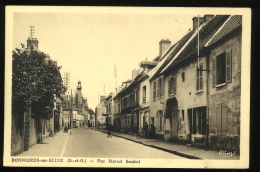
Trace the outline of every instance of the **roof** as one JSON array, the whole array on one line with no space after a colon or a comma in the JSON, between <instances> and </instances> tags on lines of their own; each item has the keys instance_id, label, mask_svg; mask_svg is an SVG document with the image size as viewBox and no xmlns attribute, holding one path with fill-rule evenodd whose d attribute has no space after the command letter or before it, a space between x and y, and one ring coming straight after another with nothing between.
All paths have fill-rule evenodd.
<instances>
[{"instance_id":1,"label":"roof","mask_svg":"<svg viewBox=\"0 0 260 172\"><path fill-rule=\"evenodd\" d=\"M219 29L230 16L228 15L218 15L214 17L211 20L205 24L202 25L199 31L200 44L199 48L202 49L205 45ZM194 37L193 37L179 54L175 57L173 62L165 67L161 72L162 73L167 71L171 69L176 65L191 57L191 56L196 54L197 52L198 46L197 48L198 41L197 32L196 32Z\"/></svg>"},{"instance_id":2,"label":"roof","mask_svg":"<svg viewBox=\"0 0 260 172\"><path fill-rule=\"evenodd\" d=\"M119 95L121 94L128 93L126 92L132 89L130 88L133 88L135 84L141 82L144 78L148 76L145 72L146 71L143 71L139 73L130 84L130 85L123 88L114 98L115 98Z\"/></svg>"},{"instance_id":3,"label":"roof","mask_svg":"<svg viewBox=\"0 0 260 172\"><path fill-rule=\"evenodd\" d=\"M153 67L157 65L159 63L156 61L142 61L141 63L141 67L146 66Z\"/></svg>"},{"instance_id":4,"label":"roof","mask_svg":"<svg viewBox=\"0 0 260 172\"><path fill-rule=\"evenodd\" d=\"M164 59L165 58L166 58L157 71L151 78L150 80L151 80L159 75L159 72L169 64L170 62L180 50L191 37L192 36L194 32L192 31L190 32L189 32L177 42L168 49L168 50L165 54L160 60Z\"/></svg>"},{"instance_id":5,"label":"roof","mask_svg":"<svg viewBox=\"0 0 260 172\"><path fill-rule=\"evenodd\" d=\"M158 56L152 61L158 61L160 58L160 56Z\"/></svg>"},{"instance_id":6,"label":"roof","mask_svg":"<svg viewBox=\"0 0 260 172\"><path fill-rule=\"evenodd\" d=\"M123 83L130 83L134 80L129 79L128 80Z\"/></svg>"},{"instance_id":7,"label":"roof","mask_svg":"<svg viewBox=\"0 0 260 172\"><path fill-rule=\"evenodd\" d=\"M220 39L224 37L237 28L242 25L242 15L234 15L232 16L231 16L219 30L220 31L216 32L214 36L207 42L205 46L209 46L220 40Z\"/></svg>"}]
</instances>

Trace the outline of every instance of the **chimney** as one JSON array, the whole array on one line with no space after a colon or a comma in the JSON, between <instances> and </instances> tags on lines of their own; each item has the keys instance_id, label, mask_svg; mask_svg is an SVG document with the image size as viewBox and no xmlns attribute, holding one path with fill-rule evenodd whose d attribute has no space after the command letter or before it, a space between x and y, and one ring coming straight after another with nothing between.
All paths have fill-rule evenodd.
<instances>
[{"instance_id":1,"label":"chimney","mask_svg":"<svg viewBox=\"0 0 260 172\"><path fill-rule=\"evenodd\" d=\"M172 42L168 39L162 39L159 43L159 56L161 57L164 52L170 47L171 43Z\"/></svg>"},{"instance_id":2,"label":"chimney","mask_svg":"<svg viewBox=\"0 0 260 172\"><path fill-rule=\"evenodd\" d=\"M192 18L193 22L193 30L197 30L198 28L198 17L194 17ZM204 17L199 17L199 21L200 25L199 23L200 27L204 22Z\"/></svg>"},{"instance_id":3,"label":"chimney","mask_svg":"<svg viewBox=\"0 0 260 172\"><path fill-rule=\"evenodd\" d=\"M105 100L105 96L100 96L100 103L101 103Z\"/></svg>"},{"instance_id":4,"label":"chimney","mask_svg":"<svg viewBox=\"0 0 260 172\"><path fill-rule=\"evenodd\" d=\"M204 15L204 21L205 23L212 19L214 16L215 15Z\"/></svg>"},{"instance_id":5,"label":"chimney","mask_svg":"<svg viewBox=\"0 0 260 172\"><path fill-rule=\"evenodd\" d=\"M132 79L136 78L134 77L137 76L139 74L139 70L134 69L132 72Z\"/></svg>"}]
</instances>

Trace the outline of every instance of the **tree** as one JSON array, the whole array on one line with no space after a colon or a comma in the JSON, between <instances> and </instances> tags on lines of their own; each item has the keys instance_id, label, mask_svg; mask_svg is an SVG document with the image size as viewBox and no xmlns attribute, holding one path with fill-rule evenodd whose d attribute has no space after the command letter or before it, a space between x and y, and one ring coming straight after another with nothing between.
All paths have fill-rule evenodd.
<instances>
[{"instance_id":1,"label":"tree","mask_svg":"<svg viewBox=\"0 0 260 172\"><path fill-rule=\"evenodd\" d=\"M36 115L41 115L41 116L49 118L52 110L54 109L55 96L62 100L61 94L67 90L63 85L59 70L62 67L58 67L54 61L50 60L46 61L46 55L43 53L39 53L36 51L24 51L20 49L16 49L12 55L13 68L12 69L12 112L16 114L23 114L27 109L33 105Z\"/></svg>"}]
</instances>

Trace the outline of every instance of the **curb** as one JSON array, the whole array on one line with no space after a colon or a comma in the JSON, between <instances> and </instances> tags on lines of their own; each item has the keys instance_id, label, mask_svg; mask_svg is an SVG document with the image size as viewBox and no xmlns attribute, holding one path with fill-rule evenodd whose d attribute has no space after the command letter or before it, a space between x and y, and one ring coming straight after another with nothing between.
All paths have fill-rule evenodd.
<instances>
[{"instance_id":1,"label":"curb","mask_svg":"<svg viewBox=\"0 0 260 172\"><path fill-rule=\"evenodd\" d=\"M153 148L163 151L176 155L189 159L203 159L192 155L185 154L180 152L171 150L164 148L152 145L146 144L141 141L138 141L131 139L121 136L113 134L112 134L113 136L118 137L131 141L147 146ZM95 130L103 133L107 133L106 132L99 130Z\"/></svg>"}]
</instances>

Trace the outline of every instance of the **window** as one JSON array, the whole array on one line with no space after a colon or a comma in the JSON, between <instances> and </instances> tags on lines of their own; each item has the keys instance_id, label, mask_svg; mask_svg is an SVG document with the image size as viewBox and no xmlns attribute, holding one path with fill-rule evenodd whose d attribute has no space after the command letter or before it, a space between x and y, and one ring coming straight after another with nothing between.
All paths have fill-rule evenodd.
<instances>
[{"instance_id":1,"label":"window","mask_svg":"<svg viewBox=\"0 0 260 172\"><path fill-rule=\"evenodd\" d=\"M183 72L182 75L182 82L185 82L185 72Z\"/></svg>"},{"instance_id":2,"label":"window","mask_svg":"<svg viewBox=\"0 0 260 172\"><path fill-rule=\"evenodd\" d=\"M206 135L206 108L205 106L203 107L199 107L191 109L188 109L188 122L190 134L201 134Z\"/></svg>"},{"instance_id":3,"label":"window","mask_svg":"<svg viewBox=\"0 0 260 172\"><path fill-rule=\"evenodd\" d=\"M203 65L201 62L199 65L199 69L197 71L197 77L196 86L197 92L199 90L203 90Z\"/></svg>"},{"instance_id":4,"label":"window","mask_svg":"<svg viewBox=\"0 0 260 172\"><path fill-rule=\"evenodd\" d=\"M157 113L157 118L158 126L157 124L158 130L158 131L162 131L163 129L163 111L162 110L158 110Z\"/></svg>"},{"instance_id":5,"label":"window","mask_svg":"<svg viewBox=\"0 0 260 172\"><path fill-rule=\"evenodd\" d=\"M232 51L233 50L229 49L227 51L222 53L217 56L216 57L212 56L212 74L213 86L219 85L222 84L229 82L231 82L232 78L232 68L231 70L232 62Z\"/></svg>"},{"instance_id":6,"label":"window","mask_svg":"<svg viewBox=\"0 0 260 172\"><path fill-rule=\"evenodd\" d=\"M154 81L153 86L153 100L156 100L156 81Z\"/></svg>"},{"instance_id":7,"label":"window","mask_svg":"<svg viewBox=\"0 0 260 172\"><path fill-rule=\"evenodd\" d=\"M143 86L143 103L147 102L146 101L146 86Z\"/></svg>"},{"instance_id":8,"label":"window","mask_svg":"<svg viewBox=\"0 0 260 172\"><path fill-rule=\"evenodd\" d=\"M225 53L223 53L217 56L217 61L215 62L217 62L216 66L217 64L216 72L217 76L216 74L217 80L217 85L224 83L226 83L226 58Z\"/></svg>"},{"instance_id":9,"label":"window","mask_svg":"<svg viewBox=\"0 0 260 172\"><path fill-rule=\"evenodd\" d=\"M184 110L182 110L182 121L184 121Z\"/></svg>"},{"instance_id":10,"label":"window","mask_svg":"<svg viewBox=\"0 0 260 172\"><path fill-rule=\"evenodd\" d=\"M168 94L170 95L174 95L172 94L176 93L176 76L171 78L170 77L168 84Z\"/></svg>"}]
</instances>

